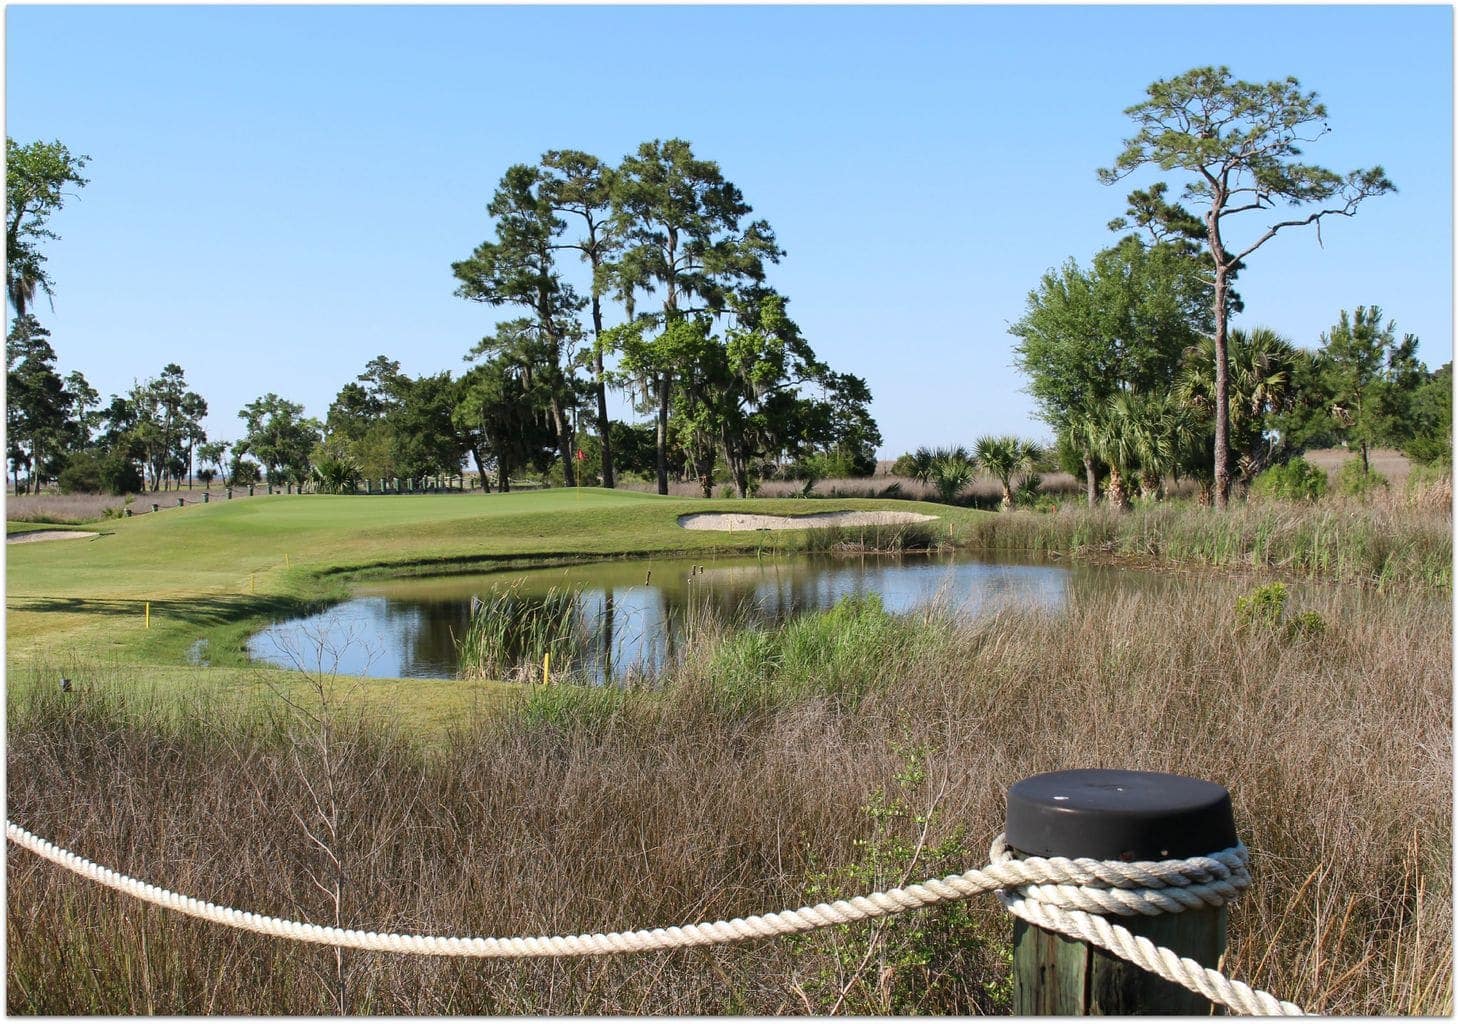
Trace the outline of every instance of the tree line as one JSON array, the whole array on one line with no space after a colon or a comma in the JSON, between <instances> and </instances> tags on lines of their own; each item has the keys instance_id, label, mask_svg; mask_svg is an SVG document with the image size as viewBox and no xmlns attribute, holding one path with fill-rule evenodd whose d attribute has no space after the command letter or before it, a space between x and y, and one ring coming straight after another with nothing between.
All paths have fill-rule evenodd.
<instances>
[{"instance_id":1,"label":"tree line","mask_svg":"<svg viewBox=\"0 0 1459 1024\"><path fill-rule=\"evenodd\" d=\"M1451 363L1431 372L1417 357L1417 338L1398 331L1375 304L1344 311L1311 351L1265 328L1229 329L1229 320L1245 308L1236 286L1252 255L1279 232L1355 215L1361 202L1394 189L1380 166L1341 174L1302 161L1300 147L1328 132L1325 107L1293 78L1261 84L1234 80L1227 69L1206 67L1149 86L1146 100L1126 110L1139 129L1100 179L1112 184L1149 165L1185 176L1180 201L1171 200L1164 180L1129 193L1126 214L1109 224L1121 237L1084 266L1072 259L1045 274L1013 326L1015 359L1044 420L1052 427L1062 468L1084 478L1090 505L1102 491L1112 506L1128 508L1132 494L1159 497L1167 479L1197 481L1202 502L1225 506L1233 484L1246 487L1263 470L1313 448L1345 444L1358 452L1366 474L1370 448L1393 444L1423 462L1450 462ZM1233 241L1237 224L1253 224L1241 242Z\"/></svg>"},{"instance_id":2,"label":"tree line","mask_svg":"<svg viewBox=\"0 0 1459 1024\"><path fill-rule=\"evenodd\" d=\"M243 432L237 441L209 440L201 424L209 409L176 363L104 404L79 372L60 378L49 333L32 312L36 293L52 294L40 243L57 237L45 226L88 161L57 142L20 145L8 139L8 292L15 314L7 340L8 456L16 493L55 481L68 490L128 491L176 487L193 478L245 484L262 479L344 493L376 479L408 482L459 474L468 458L486 488L509 489L513 475L531 472L572 486L580 479L612 488L624 472L650 477L664 494L671 480L696 481L706 496L721 482L745 496L772 474L870 475L880 440L865 379L836 371L818 357L788 312L788 299L766 283L767 267L784 256L767 221L750 218L752 209L714 161L698 158L684 139L646 142L614 166L581 151L556 150L505 171L487 205L492 235L451 268L458 295L508 314L464 354L467 370L411 377L388 355L377 356L337 393L323 420L307 416L303 407L270 391L239 411ZM617 422L608 416L608 389L626 393L645 423Z\"/></svg>"}]
</instances>

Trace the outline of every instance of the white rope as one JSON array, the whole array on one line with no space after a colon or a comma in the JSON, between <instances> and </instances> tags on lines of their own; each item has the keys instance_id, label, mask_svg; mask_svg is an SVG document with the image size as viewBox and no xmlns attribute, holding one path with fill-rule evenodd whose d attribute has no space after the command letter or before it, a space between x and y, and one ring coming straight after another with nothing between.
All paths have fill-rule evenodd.
<instances>
[{"instance_id":1,"label":"white rope","mask_svg":"<svg viewBox=\"0 0 1459 1024\"><path fill-rule=\"evenodd\" d=\"M994 841L988 866L900 888L778 913L665 928L569 936L490 938L366 932L281 919L223 907L163 889L96 864L40 838L7 820L8 840L80 876L149 903L237 929L306 942L372 951L481 958L589 955L671 949L778 936L864 920L993 891L1010 912L1034 925L1088 942L1245 1015L1302 1015L1301 1008L1235 981L1135 934L1099 915L1152 915L1222 905L1251 884L1247 850L1241 845L1204 857L1154 862L1122 862L1059 858L1018 858L999 835Z\"/></svg>"}]
</instances>

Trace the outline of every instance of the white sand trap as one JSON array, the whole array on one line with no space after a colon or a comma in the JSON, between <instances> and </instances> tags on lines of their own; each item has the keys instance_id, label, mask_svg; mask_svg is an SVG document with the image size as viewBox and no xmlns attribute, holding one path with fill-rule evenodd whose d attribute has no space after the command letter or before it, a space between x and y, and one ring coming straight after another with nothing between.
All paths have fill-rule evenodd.
<instances>
[{"instance_id":1,"label":"white sand trap","mask_svg":"<svg viewBox=\"0 0 1459 1024\"><path fill-rule=\"evenodd\" d=\"M829 512L795 516L781 516L735 513L703 513L683 515L678 518L678 523L682 528L693 530L741 531L748 530L787 530L843 526L876 526L906 524L936 520L936 516L907 512L879 511L849 511Z\"/></svg>"},{"instance_id":2,"label":"white sand trap","mask_svg":"<svg viewBox=\"0 0 1459 1024\"><path fill-rule=\"evenodd\" d=\"M47 531L43 530L7 535L7 543L24 543L51 540L69 540L91 538L100 535L94 532L74 531Z\"/></svg>"}]
</instances>

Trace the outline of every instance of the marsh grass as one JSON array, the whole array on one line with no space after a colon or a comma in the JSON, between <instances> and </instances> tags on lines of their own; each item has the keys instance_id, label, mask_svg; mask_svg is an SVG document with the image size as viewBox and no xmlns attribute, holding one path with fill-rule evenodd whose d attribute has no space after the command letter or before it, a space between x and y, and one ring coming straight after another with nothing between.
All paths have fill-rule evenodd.
<instances>
[{"instance_id":1,"label":"marsh grass","mask_svg":"<svg viewBox=\"0 0 1459 1024\"><path fill-rule=\"evenodd\" d=\"M550 588L545 595L522 596L519 583L491 592L474 609L465 635L459 640L461 678L529 682L542 678L545 659L550 658L548 672L567 680L583 673L595 632L582 610L579 590Z\"/></svg>"},{"instance_id":2,"label":"marsh grass","mask_svg":"<svg viewBox=\"0 0 1459 1024\"><path fill-rule=\"evenodd\" d=\"M1327 623L1319 643L1240 628L1235 607L1245 583L1168 577L1147 588L1095 593L1061 611L1006 610L971 623L935 614L891 617L864 601L754 637L702 634L654 691L540 687L457 726L447 743L428 750L402 736L385 716L332 710L337 854L349 867L337 902L320 886L321 854L297 823L316 812L296 718L279 704L243 710L134 695L135 668L70 695L32 686L10 693L8 813L25 827L102 863L183 892L268 914L364 927L452 934L551 934L648 926L763 912L982 863L1002 820L1005 787L1034 772L1090 765L1181 772L1216 780L1232 789L1239 832L1253 851L1256 885L1232 913L1228 970L1312 1010L1335 1014L1451 1013L1452 624L1448 593L1294 584L1288 604ZM17 1013L315 1014L337 1011L398 1014L974 1013L1006 1010L1008 920L991 898L801 937L659 954L546 961L459 962L421 957L347 954L227 930L136 904L14 850L8 859L8 1010Z\"/></svg>"},{"instance_id":3,"label":"marsh grass","mask_svg":"<svg viewBox=\"0 0 1459 1024\"><path fill-rule=\"evenodd\" d=\"M1327 500L1317 503L1260 502L1235 503L1223 513L1188 502L1162 502L1121 514L1099 505L1092 509L1068 502L1053 514L1014 512L964 521L951 531L958 545L992 551L1071 556L1128 555L1155 563L1193 563L1225 568L1272 570L1338 583L1446 588L1452 586L1452 521L1447 507L1426 496L1414 503L1396 496L1372 501Z\"/></svg>"}]
</instances>

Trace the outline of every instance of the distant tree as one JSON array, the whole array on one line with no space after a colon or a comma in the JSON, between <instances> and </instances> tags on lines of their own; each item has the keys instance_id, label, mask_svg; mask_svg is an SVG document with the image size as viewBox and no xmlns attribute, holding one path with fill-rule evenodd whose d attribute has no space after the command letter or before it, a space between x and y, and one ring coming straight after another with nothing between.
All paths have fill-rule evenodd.
<instances>
[{"instance_id":1,"label":"distant tree","mask_svg":"<svg viewBox=\"0 0 1459 1024\"><path fill-rule=\"evenodd\" d=\"M304 407L270 392L244 407L239 414L245 425L245 435L234 447L235 465L233 474L236 480L242 465L238 459L245 454L251 454L261 462L270 481L303 480L308 478L310 471L310 455L322 432L322 425L315 420L303 416Z\"/></svg>"},{"instance_id":2,"label":"distant tree","mask_svg":"<svg viewBox=\"0 0 1459 1024\"><path fill-rule=\"evenodd\" d=\"M1009 329L1018 340L1014 347L1016 364L1029 378L1028 390L1065 449L1077 454L1084 472L1089 505L1095 504L1101 460L1090 427L1104 418L1110 401L1116 394L1168 390L1187 351L1210 323L1209 287L1202 279L1197 265L1180 248L1161 243L1148 246L1132 236L1095 255L1088 271L1072 260L1044 275L1038 289L1028 294L1026 314Z\"/></svg>"},{"instance_id":3,"label":"distant tree","mask_svg":"<svg viewBox=\"0 0 1459 1024\"><path fill-rule=\"evenodd\" d=\"M204 469L198 473L205 480L205 484L210 484L213 478L218 477L225 488L229 483L227 468L227 454L231 444L225 441L215 441L198 445L197 456L204 463Z\"/></svg>"},{"instance_id":4,"label":"distant tree","mask_svg":"<svg viewBox=\"0 0 1459 1024\"><path fill-rule=\"evenodd\" d=\"M501 353L469 370L458 382L451 416L464 447L471 454L485 490L490 490L488 466L494 467L499 491L509 491L512 472L538 460L543 450L555 448L555 435L537 413L537 399L531 394L530 373L508 353Z\"/></svg>"},{"instance_id":5,"label":"distant tree","mask_svg":"<svg viewBox=\"0 0 1459 1024\"><path fill-rule=\"evenodd\" d=\"M573 484L572 401L574 390L569 377L570 351L580 331L576 316L586 303L556 269L554 251L566 223L557 217L543 169L515 164L503 176L487 210L496 220L495 239L479 244L469 259L451 264L459 285L456 295L495 306L513 306L530 311L531 316L515 321L521 334L531 335L542 360L536 374L544 389L557 438L566 483Z\"/></svg>"},{"instance_id":6,"label":"distant tree","mask_svg":"<svg viewBox=\"0 0 1459 1024\"><path fill-rule=\"evenodd\" d=\"M67 186L82 187L88 182L79 174L90 158L73 154L59 140L48 143L38 141L22 146L7 136L7 220L6 225L7 295L18 316L24 316L32 305L37 290L52 296L53 283L45 269L45 257L40 251L41 242L59 237L47 226L50 215L61 208L67 195Z\"/></svg>"},{"instance_id":7,"label":"distant tree","mask_svg":"<svg viewBox=\"0 0 1459 1024\"><path fill-rule=\"evenodd\" d=\"M80 371L73 371L65 377L65 391L70 401L69 416L74 427L73 436L69 446L75 449L83 449L91 445L92 433L100 421L100 413L90 411L99 408L100 396Z\"/></svg>"},{"instance_id":8,"label":"distant tree","mask_svg":"<svg viewBox=\"0 0 1459 1024\"><path fill-rule=\"evenodd\" d=\"M49 341L49 332L28 313L16 317L7 338L7 448L17 494L21 493L21 469L27 470L27 488L36 491L45 480L53 478L64 463L64 444L67 432L67 414L72 402L55 367L57 356Z\"/></svg>"},{"instance_id":9,"label":"distant tree","mask_svg":"<svg viewBox=\"0 0 1459 1024\"><path fill-rule=\"evenodd\" d=\"M557 243L555 247L576 250L590 268L591 282L589 291L593 337L591 351L600 466L604 488L615 487L613 452L606 396L605 345L602 299L610 289L612 263L621 249L621 240L617 224L610 218L615 171L592 155L574 150L553 150L543 156L542 194L555 213L570 214L581 221L583 234L575 240Z\"/></svg>"},{"instance_id":10,"label":"distant tree","mask_svg":"<svg viewBox=\"0 0 1459 1024\"><path fill-rule=\"evenodd\" d=\"M1228 341L1228 392L1230 444L1228 450L1230 478L1249 482L1264 469L1291 453L1285 438L1277 439L1277 417L1292 406L1303 354L1287 340L1268 328L1260 327L1249 330L1233 329ZM1202 431L1213 437L1215 404L1214 387L1215 350L1213 338L1204 338L1188 350L1173 391L1199 415ZM1190 467L1197 479L1214 483L1214 473Z\"/></svg>"},{"instance_id":11,"label":"distant tree","mask_svg":"<svg viewBox=\"0 0 1459 1024\"><path fill-rule=\"evenodd\" d=\"M1248 257L1283 229L1319 224L1327 216L1353 216L1364 199L1394 190L1380 166L1343 175L1300 161L1301 145L1329 132L1326 110L1313 92L1303 92L1296 78L1262 84L1233 80L1227 67L1203 67L1149 85L1146 100L1125 110L1138 127L1111 168L1099 170L1101 180L1112 184L1150 163L1165 171L1180 170L1190 176L1181 197L1202 207L1206 251L1214 271L1213 300L1215 367L1214 394L1215 420L1213 460L1216 504L1226 508L1231 480L1228 352L1231 279ZM1264 228L1244 243L1229 243L1225 220L1240 213L1272 211L1279 205L1309 208L1286 219L1264 218ZM1163 200L1160 217L1188 226L1198 215Z\"/></svg>"},{"instance_id":12,"label":"distant tree","mask_svg":"<svg viewBox=\"0 0 1459 1024\"><path fill-rule=\"evenodd\" d=\"M1002 488L1001 508L1006 512L1014 507L1012 481L1015 474L1032 472L1043 454L1040 446L1012 435L995 436L986 435L975 441L974 456L978 465L986 472L998 479Z\"/></svg>"},{"instance_id":13,"label":"distant tree","mask_svg":"<svg viewBox=\"0 0 1459 1024\"><path fill-rule=\"evenodd\" d=\"M929 480L937 491L941 502L952 504L971 482L976 472L975 457L960 445L949 448L938 448L932 452L929 467Z\"/></svg>"},{"instance_id":14,"label":"distant tree","mask_svg":"<svg viewBox=\"0 0 1459 1024\"><path fill-rule=\"evenodd\" d=\"M1398 340L1395 321L1382 324L1382 311L1376 306L1358 306L1351 315L1341 310L1338 324L1322 337L1323 351L1327 359L1329 390L1333 401L1332 412L1345 443L1359 447L1364 474L1369 471L1369 448L1390 441L1398 442L1406 433L1407 407L1412 395L1427 377L1427 371L1416 357L1418 338L1411 333Z\"/></svg>"},{"instance_id":15,"label":"distant tree","mask_svg":"<svg viewBox=\"0 0 1459 1024\"><path fill-rule=\"evenodd\" d=\"M765 262L777 262L781 254L769 225L761 219L740 226L751 211L738 188L725 179L717 163L696 158L689 143L680 139L644 143L618 167L613 194L613 227L625 245L621 256L606 272L613 276L632 316L635 291L662 294L662 307L647 315L640 330L617 337L637 342L638 348L625 362L642 377L652 396L657 415L656 464L659 494L668 493L667 452L673 386L683 357L694 348L693 318L725 309L731 289L763 281Z\"/></svg>"},{"instance_id":16,"label":"distant tree","mask_svg":"<svg viewBox=\"0 0 1459 1024\"><path fill-rule=\"evenodd\" d=\"M1409 429L1403 444L1403 451L1411 459L1426 464L1452 465L1452 362L1444 364L1414 391L1410 409Z\"/></svg>"}]
</instances>

